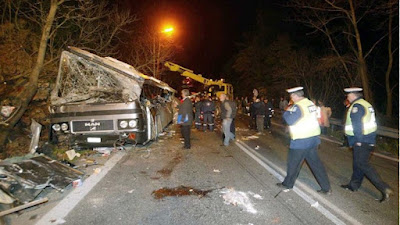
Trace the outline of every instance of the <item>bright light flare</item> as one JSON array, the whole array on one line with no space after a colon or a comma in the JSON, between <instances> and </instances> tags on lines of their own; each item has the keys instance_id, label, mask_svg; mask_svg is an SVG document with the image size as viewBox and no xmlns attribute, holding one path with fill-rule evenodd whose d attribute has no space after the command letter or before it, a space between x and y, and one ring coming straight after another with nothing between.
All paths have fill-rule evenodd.
<instances>
[{"instance_id":1,"label":"bright light flare","mask_svg":"<svg viewBox=\"0 0 400 225\"><path fill-rule=\"evenodd\" d=\"M175 30L174 29L173 27L168 27L162 30L164 31L161 32L166 33L171 33Z\"/></svg>"}]
</instances>

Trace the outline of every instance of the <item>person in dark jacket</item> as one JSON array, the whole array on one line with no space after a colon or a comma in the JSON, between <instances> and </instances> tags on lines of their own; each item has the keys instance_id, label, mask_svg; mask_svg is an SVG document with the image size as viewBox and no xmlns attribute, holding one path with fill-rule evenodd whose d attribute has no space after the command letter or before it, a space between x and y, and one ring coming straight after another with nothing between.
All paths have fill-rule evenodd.
<instances>
[{"instance_id":1,"label":"person in dark jacket","mask_svg":"<svg viewBox=\"0 0 400 225\"><path fill-rule=\"evenodd\" d=\"M264 127L264 128L269 130L269 133L271 133L271 119L274 113L274 111L272 103L266 98L267 99L264 99L265 110Z\"/></svg>"},{"instance_id":2,"label":"person in dark jacket","mask_svg":"<svg viewBox=\"0 0 400 225\"><path fill-rule=\"evenodd\" d=\"M255 111L254 104L256 100L256 97L253 97L253 101L249 103L251 105L249 105L250 121L249 128L252 129L256 129L256 120Z\"/></svg>"},{"instance_id":3,"label":"person in dark jacket","mask_svg":"<svg viewBox=\"0 0 400 225\"><path fill-rule=\"evenodd\" d=\"M257 97L253 105L253 115L255 116L256 120L256 126L257 130L259 133L263 133L264 129L264 124L265 110L265 106L263 102L259 100L261 99Z\"/></svg>"},{"instance_id":4,"label":"person in dark jacket","mask_svg":"<svg viewBox=\"0 0 400 225\"><path fill-rule=\"evenodd\" d=\"M211 132L212 131L214 130L214 125L215 107L215 103L213 102L211 97L207 98L203 102L202 106L201 107L201 113L203 117L203 130L204 132L207 130L207 126Z\"/></svg>"},{"instance_id":5,"label":"person in dark jacket","mask_svg":"<svg viewBox=\"0 0 400 225\"><path fill-rule=\"evenodd\" d=\"M196 96L195 101L194 107L195 109L195 125L198 130L201 130L202 123L201 120L201 110L203 102L199 96Z\"/></svg>"},{"instance_id":6,"label":"person in dark jacket","mask_svg":"<svg viewBox=\"0 0 400 225\"><path fill-rule=\"evenodd\" d=\"M182 99L182 103L179 105L178 110L178 122L181 126L181 132L184 139L184 149L189 149L191 148L190 139L190 131L193 120L193 105L189 97L190 94L188 89L184 89L181 91Z\"/></svg>"}]
</instances>

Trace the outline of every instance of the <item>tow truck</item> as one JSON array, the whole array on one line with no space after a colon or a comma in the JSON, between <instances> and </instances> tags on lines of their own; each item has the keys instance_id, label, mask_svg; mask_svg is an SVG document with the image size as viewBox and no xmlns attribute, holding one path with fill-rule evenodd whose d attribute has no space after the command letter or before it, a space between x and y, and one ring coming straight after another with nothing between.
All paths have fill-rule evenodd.
<instances>
[{"instance_id":1,"label":"tow truck","mask_svg":"<svg viewBox=\"0 0 400 225\"><path fill-rule=\"evenodd\" d=\"M177 64L167 61L164 64L170 71L179 72L182 76L190 78L198 82L203 84L208 90L208 94L209 93L213 96L217 96L218 98L221 94L225 94L232 100L233 98L233 88L231 84L227 83L225 83L223 79L218 80L214 81L215 80L205 78L200 74L195 74L194 71L183 67Z\"/></svg>"}]
</instances>

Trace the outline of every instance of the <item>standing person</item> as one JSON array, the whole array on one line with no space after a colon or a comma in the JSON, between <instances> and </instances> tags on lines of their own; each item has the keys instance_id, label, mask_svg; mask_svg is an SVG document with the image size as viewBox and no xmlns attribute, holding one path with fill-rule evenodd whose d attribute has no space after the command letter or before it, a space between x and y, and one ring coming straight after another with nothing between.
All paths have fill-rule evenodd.
<instances>
[{"instance_id":1,"label":"standing person","mask_svg":"<svg viewBox=\"0 0 400 225\"><path fill-rule=\"evenodd\" d=\"M232 109L232 122L230 128L231 133L234 135L234 139L235 139L236 133L235 124L235 120L237 113L237 105L235 101L230 101L228 96L226 96L226 100L230 105Z\"/></svg>"},{"instance_id":2,"label":"standing person","mask_svg":"<svg viewBox=\"0 0 400 225\"><path fill-rule=\"evenodd\" d=\"M345 112L342 120L343 126L344 127L345 127L346 119L348 110L350 106L350 102L349 102L346 97L346 99L343 102L344 107L345 105ZM346 136L345 131L343 137L343 142L341 148L347 148L349 147L348 140Z\"/></svg>"},{"instance_id":3,"label":"standing person","mask_svg":"<svg viewBox=\"0 0 400 225\"><path fill-rule=\"evenodd\" d=\"M282 183L277 183L278 186L289 189L293 188L295 182L300 171L303 161L306 160L310 168L321 188L318 192L325 194L330 194L331 190L330 183L324 167L317 153L318 146L321 142L319 137L320 133L320 128L316 116L316 106L308 99L304 97L303 87L297 87L286 90L290 95L291 100L294 102L293 106L283 113L283 118L289 126L291 139L287 165L287 175Z\"/></svg>"},{"instance_id":4,"label":"standing person","mask_svg":"<svg viewBox=\"0 0 400 225\"><path fill-rule=\"evenodd\" d=\"M256 101L256 97L253 97L253 101L250 104L249 113L250 111L250 129L256 129L256 110L254 106L254 104Z\"/></svg>"},{"instance_id":5,"label":"standing person","mask_svg":"<svg viewBox=\"0 0 400 225\"><path fill-rule=\"evenodd\" d=\"M265 129L268 129L270 134L271 132L271 120L274 113L274 111L272 103L267 98L264 100L265 108L265 112L264 125Z\"/></svg>"},{"instance_id":6,"label":"standing person","mask_svg":"<svg viewBox=\"0 0 400 225\"><path fill-rule=\"evenodd\" d=\"M254 115L256 119L256 126L258 133L258 134L262 134L264 130L264 123L265 111L265 107L264 102L261 101L260 98L257 97L253 105L254 113Z\"/></svg>"},{"instance_id":7,"label":"standing person","mask_svg":"<svg viewBox=\"0 0 400 225\"><path fill-rule=\"evenodd\" d=\"M182 99L182 103L179 106L178 111L179 109L178 116L178 124L181 124L181 132L184 139L184 149L189 149L191 148L190 139L190 131L193 119L193 105L189 97L190 94L188 89L183 89L181 92Z\"/></svg>"},{"instance_id":8,"label":"standing person","mask_svg":"<svg viewBox=\"0 0 400 225\"><path fill-rule=\"evenodd\" d=\"M197 130L201 130L202 123L201 120L201 108L203 103L202 99L198 96L196 96L195 101L194 107L195 109L195 125L197 129Z\"/></svg>"},{"instance_id":9,"label":"standing person","mask_svg":"<svg viewBox=\"0 0 400 225\"><path fill-rule=\"evenodd\" d=\"M222 127L225 138L224 139L224 146L229 146L229 141L234 139L234 135L233 134L230 130L230 128L232 121L232 110L233 112L231 105L226 99L226 95L225 94L221 94L219 97L219 98L221 102L221 111Z\"/></svg>"},{"instance_id":10,"label":"standing person","mask_svg":"<svg viewBox=\"0 0 400 225\"><path fill-rule=\"evenodd\" d=\"M205 99L202 105L201 109L201 113L203 116L203 131L206 132L207 128L207 126L210 131L213 131L214 127L215 109L216 109L215 104L212 100L211 96L207 99Z\"/></svg>"},{"instance_id":11,"label":"standing person","mask_svg":"<svg viewBox=\"0 0 400 225\"><path fill-rule=\"evenodd\" d=\"M283 97L281 97L280 100L279 105L279 109L282 111L280 112L284 112L285 111L287 106L288 106L288 101Z\"/></svg>"},{"instance_id":12,"label":"standing person","mask_svg":"<svg viewBox=\"0 0 400 225\"><path fill-rule=\"evenodd\" d=\"M377 126L375 118L375 112L371 104L362 98L362 88L353 87L355 88L345 88L344 90L351 105L348 109L345 126L345 132L348 139L349 145L353 147L353 173L350 182L345 185L341 185L341 187L347 190L353 191L353 192L358 190L362 183L364 176L366 176L371 182L382 194L380 201L381 202L388 200L393 191L386 183L382 181L380 177L373 167L369 163L370 155L375 146Z\"/></svg>"},{"instance_id":13,"label":"standing person","mask_svg":"<svg viewBox=\"0 0 400 225\"><path fill-rule=\"evenodd\" d=\"M322 101L320 100L318 100L318 104L320 108L321 116L321 124L320 122L321 132L324 135L328 134L327 133L327 128L331 127L330 126L330 122L329 120L332 114L332 111L330 107L326 107Z\"/></svg>"}]
</instances>

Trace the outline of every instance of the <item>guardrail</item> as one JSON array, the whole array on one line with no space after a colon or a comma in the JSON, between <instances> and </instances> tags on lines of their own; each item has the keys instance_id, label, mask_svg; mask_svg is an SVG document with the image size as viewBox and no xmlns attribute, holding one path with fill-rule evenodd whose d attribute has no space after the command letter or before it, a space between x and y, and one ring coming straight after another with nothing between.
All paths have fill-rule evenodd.
<instances>
[{"instance_id":1,"label":"guardrail","mask_svg":"<svg viewBox=\"0 0 400 225\"><path fill-rule=\"evenodd\" d=\"M387 127L382 126L378 126L377 135L384 137L394 138L395 139L399 139L399 131L400 130ZM334 118L330 118L330 122L332 126L333 125L343 127L343 123L341 119ZM275 111L275 116L281 117L281 112L278 110Z\"/></svg>"},{"instance_id":2,"label":"guardrail","mask_svg":"<svg viewBox=\"0 0 400 225\"><path fill-rule=\"evenodd\" d=\"M385 137L393 138L398 139L399 137L399 131L400 130L387 127L382 126L378 126L377 135ZM343 126L343 124L342 120L334 118L330 118L330 123L337 126Z\"/></svg>"}]
</instances>

